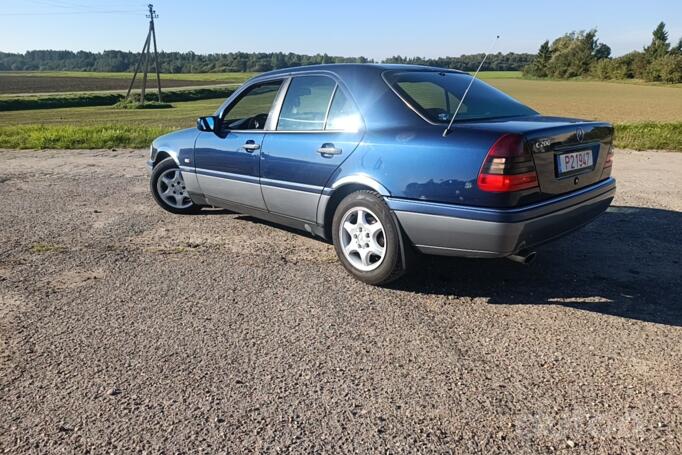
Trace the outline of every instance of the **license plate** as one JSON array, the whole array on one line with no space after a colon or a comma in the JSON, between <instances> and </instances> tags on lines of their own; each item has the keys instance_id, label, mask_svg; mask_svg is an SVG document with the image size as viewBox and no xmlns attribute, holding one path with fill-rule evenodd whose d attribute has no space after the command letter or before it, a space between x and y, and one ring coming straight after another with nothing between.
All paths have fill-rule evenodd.
<instances>
[{"instance_id":1,"label":"license plate","mask_svg":"<svg viewBox=\"0 0 682 455\"><path fill-rule=\"evenodd\" d=\"M557 157L559 174L564 174L585 168L589 168L593 166L593 159L592 150L584 150L580 151L562 154Z\"/></svg>"}]
</instances>

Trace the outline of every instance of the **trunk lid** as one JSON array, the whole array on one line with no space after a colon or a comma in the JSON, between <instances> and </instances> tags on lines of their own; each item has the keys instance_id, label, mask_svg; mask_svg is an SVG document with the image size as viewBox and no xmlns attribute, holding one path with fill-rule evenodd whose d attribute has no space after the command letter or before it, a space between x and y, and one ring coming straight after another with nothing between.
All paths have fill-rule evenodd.
<instances>
[{"instance_id":1,"label":"trunk lid","mask_svg":"<svg viewBox=\"0 0 682 455\"><path fill-rule=\"evenodd\" d=\"M611 147L613 138L613 128L609 123L568 120L563 124L553 123L551 127L541 128L523 132L527 149L533 155L541 193L552 196L570 192L598 182L603 179L604 164Z\"/></svg>"}]
</instances>

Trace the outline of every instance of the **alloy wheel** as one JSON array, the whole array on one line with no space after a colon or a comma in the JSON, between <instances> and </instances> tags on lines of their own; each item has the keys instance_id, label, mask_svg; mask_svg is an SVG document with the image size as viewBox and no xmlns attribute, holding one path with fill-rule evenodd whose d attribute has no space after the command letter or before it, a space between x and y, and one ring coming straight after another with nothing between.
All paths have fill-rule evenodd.
<instances>
[{"instance_id":1,"label":"alloy wheel","mask_svg":"<svg viewBox=\"0 0 682 455\"><path fill-rule=\"evenodd\" d=\"M353 207L344 214L339 227L339 238L341 242L341 248L346 259L357 269L365 272L374 270L380 266L386 254L386 241L384 229L378 217L371 211L364 207Z\"/></svg>"},{"instance_id":2,"label":"alloy wheel","mask_svg":"<svg viewBox=\"0 0 682 455\"><path fill-rule=\"evenodd\" d=\"M156 187L159 197L168 205L176 209L185 209L191 206L193 203L186 190L185 184L180 170L175 168L167 170L160 175L157 181Z\"/></svg>"}]
</instances>

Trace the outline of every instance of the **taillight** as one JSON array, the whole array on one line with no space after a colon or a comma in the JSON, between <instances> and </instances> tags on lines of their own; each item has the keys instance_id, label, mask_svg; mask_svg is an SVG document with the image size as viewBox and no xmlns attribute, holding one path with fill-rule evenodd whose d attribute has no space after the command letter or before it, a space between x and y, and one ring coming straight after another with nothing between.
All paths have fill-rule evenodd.
<instances>
[{"instance_id":1,"label":"taillight","mask_svg":"<svg viewBox=\"0 0 682 455\"><path fill-rule=\"evenodd\" d=\"M505 134L496 141L490 149L482 166L477 181L480 190L490 192L511 192L538 187L538 179L532 155L524 149L524 142L521 136L514 134Z\"/></svg>"},{"instance_id":2,"label":"taillight","mask_svg":"<svg viewBox=\"0 0 682 455\"><path fill-rule=\"evenodd\" d=\"M603 167L604 169L612 167L613 163L614 153L613 147L611 145L607 154L605 162Z\"/></svg>"}]
</instances>

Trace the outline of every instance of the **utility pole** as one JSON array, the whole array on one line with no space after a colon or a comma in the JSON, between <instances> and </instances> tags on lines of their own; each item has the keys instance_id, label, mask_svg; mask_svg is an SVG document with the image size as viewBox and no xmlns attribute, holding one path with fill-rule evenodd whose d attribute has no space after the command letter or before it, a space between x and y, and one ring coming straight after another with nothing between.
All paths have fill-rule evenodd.
<instances>
[{"instance_id":1,"label":"utility pole","mask_svg":"<svg viewBox=\"0 0 682 455\"><path fill-rule=\"evenodd\" d=\"M137 76L142 66L143 68L143 79L140 98L140 103L145 104L145 96L151 49L151 45L153 42L153 49L154 65L156 74L158 93L158 101L162 102L160 74L154 19L159 17L153 8L153 4L148 4L149 13L145 16L150 19L148 33L139 59L136 66L135 71L126 95L126 99L129 99Z\"/></svg>"}]
</instances>

